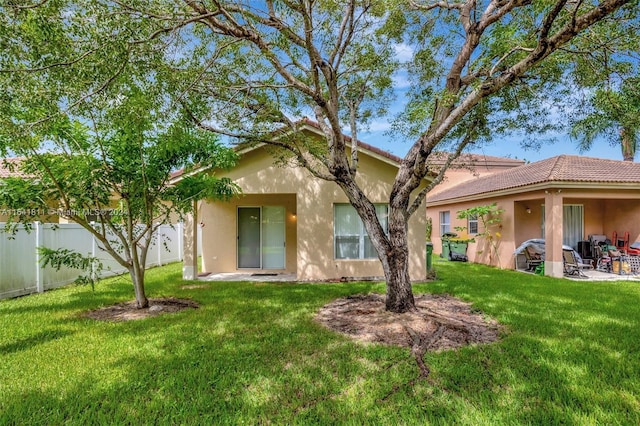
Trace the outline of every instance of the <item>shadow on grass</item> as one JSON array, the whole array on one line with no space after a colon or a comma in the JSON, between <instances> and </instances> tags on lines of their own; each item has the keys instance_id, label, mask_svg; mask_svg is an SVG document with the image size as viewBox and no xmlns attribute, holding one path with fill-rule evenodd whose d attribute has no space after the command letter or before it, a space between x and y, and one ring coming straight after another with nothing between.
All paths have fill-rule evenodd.
<instances>
[{"instance_id":1,"label":"shadow on grass","mask_svg":"<svg viewBox=\"0 0 640 426\"><path fill-rule=\"evenodd\" d=\"M508 330L499 343L425 355L432 369L430 380L411 383L419 372L408 350L378 345L357 344L314 323L313 316L322 305L350 294L384 291L384 284L366 283L328 284L216 283L205 289L182 289L180 280L154 285L154 297L162 293L197 300L201 309L130 322L113 324L72 321L76 335L41 341L54 349L71 351L80 362L71 367L61 365L53 383L45 383L35 367L30 378L11 368L9 357L3 371L13 374L7 379L27 382L0 397L0 423L123 423L127 424L282 423L469 424L638 424L640 397L639 366L640 314L636 308L640 292L629 284L611 287L601 283L577 283L532 276L525 279L515 274L464 264L439 269L440 281L414 286L416 292L449 293L473 302L475 306L505 324ZM38 368L57 369L43 364Z\"/></svg>"},{"instance_id":2,"label":"shadow on grass","mask_svg":"<svg viewBox=\"0 0 640 426\"><path fill-rule=\"evenodd\" d=\"M6 343L0 345L0 355L5 355L20 351L32 349L36 346L44 344L48 342L68 336L73 333L62 330L52 329L54 330L47 330L39 332L35 334Z\"/></svg>"}]
</instances>

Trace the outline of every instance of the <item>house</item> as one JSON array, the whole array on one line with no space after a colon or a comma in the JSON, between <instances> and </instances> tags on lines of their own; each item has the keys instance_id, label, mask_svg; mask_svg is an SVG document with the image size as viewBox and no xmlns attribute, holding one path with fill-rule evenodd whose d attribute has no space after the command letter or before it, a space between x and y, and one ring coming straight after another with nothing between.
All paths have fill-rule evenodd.
<instances>
[{"instance_id":1,"label":"house","mask_svg":"<svg viewBox=\"0 0 640 426\"><path fill-rule=\"evenodd\" d=\"M5 206L0 205L0 223L7 222L12 215L10 214L18 215L22 214L28 217L30 221L39 221L45 223L59 223L59 216L54 213L55 209L49 207L41 206L36 207L26 206L11 211ZM27 174L20 170L20 166L24 158L16 157L0 159L0 186L5 178L30 178Z\"/></svg>"},{"instance_id":2,"label":"house","mask_svg":"<svg viewBox=\"0 0 640 426\"><path fill-rule=\"evenodd\" d=\"M17 215L23 215L27 222L56 223L63 224L75 222L70 218L70 212L85 217L88 222L99 221L100 217L96 208L68 209L62 199L52 196L43 202L36 200L29 200L34 202L27 206L10 209L6 206L0 205L0 223L5 222L10 218L10 213L14 213L13 221L18 221ZM0 185L2 185L3 180L9 178L19 178L28 181L36 181L36 175L24 172L21 167L25 164L26 157L16 157L0 159ZM111 215L114 211L118 212L122 210L118 194L112 192L109 198L109 206L99 210L104 215ZM178 219L173 217L171 223L177 223Z\"/></svg>"},{"instance_id":3,"label":"house","mask_svg":"<svg viewBox=\"0 0 640 426\"><path fill-rule=\"evenodd\" d=\"M201 226L202 273L225 273L230 272L295 274L297 280L304 281L383 277L383 269L358 216L345 195L336 183L315 178L304 168L278 164L271 155L273 148L262 144L239 150L240 158L238 164L230 171L215 170L216 176L229 178L241 187L243 195L228 202L205 200L198 203L197 213L186 222L184 278L192 279L197 275L195 226ZM382 223L387 213L389 196L400 159L384 151L364 143L359 143L358 182L365 193L375 204ZM415 281L426 277L426 253L425 240L426 218L423 208L409 220L410 277ZM305 137L320 138L320 129L311 121L304 121L299 130Z\"/></svg>"},{"instance_id":4,"label":"house","mask_svg":"<svg viewBox=\"0 0 640 426\"><path fill-rule=\"evenodd\" d=\"M471 261L509 268L516 266L515 249L524 241L534 238L544 238L546 243L545 274L561 278L563 271L562 244L567 245L579 250L590 235L608 235L629 233L631 242L640 240L640 221L636 220L640 212L640 164L628 162L569 155L561 155L533 163L526 164L476 178L427 195L427 216L433 221L435 250L442 245L440 237L444 229L454 231L455 227L476 228L466 220L457 218L457 212L473 207L495 203L504 211L499 228L498 256L491 258L485 242L480 239L470 243L467 252Z\"/></svg>"}]
</instances>

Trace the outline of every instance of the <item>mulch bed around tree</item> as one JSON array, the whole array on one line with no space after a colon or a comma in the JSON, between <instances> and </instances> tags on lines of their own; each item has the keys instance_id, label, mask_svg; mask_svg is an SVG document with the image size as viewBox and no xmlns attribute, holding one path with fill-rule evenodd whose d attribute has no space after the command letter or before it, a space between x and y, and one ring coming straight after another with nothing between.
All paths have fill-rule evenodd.
<instances>
[{"instance_id":1,"label":"mulch bed around tree","mask_svg":"<svg viewBox=\"0 0 640 426\"><path fill-rule=\"evenodd\" d=\"M124 321L135 320L159 315L167 313L172 313L187 309L194 309L200 307L197 303L188 299L179 299L170 297L170 298L149 299L149 308L137 309L135 301L125 302L110 306L104 307L88 312L85 316L92 319L107 321Z\"/></svg>"},{"instance_id":2,"label":"mulch bed around tree","mask_svg":"<svg viewBox=\"0 0 640 426\"><path fill-rule=\"evenodd\" d=\"M341 333L361 342L375 342L413 348L418 347L431 351L458 348L466 345L495 342L499 339L501 328L497 322L472 309L470 304L448 295L438 295L424 294L415 297L417 311L400 314L385 311L385 295L369 294L367 295L355 295L333 301L321 308L315 319L330 329Z\"/></svg>"}]
</instances>

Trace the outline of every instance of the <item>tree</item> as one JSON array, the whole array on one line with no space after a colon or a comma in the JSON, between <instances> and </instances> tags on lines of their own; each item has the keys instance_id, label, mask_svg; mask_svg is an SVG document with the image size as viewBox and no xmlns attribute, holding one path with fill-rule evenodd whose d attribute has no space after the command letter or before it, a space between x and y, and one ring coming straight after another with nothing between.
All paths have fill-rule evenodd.
<instances>
[{"instance_id":1,"label":"tree","mask_svg":"<svg viewBox=\"0 0 640 426\"><path fill-rule=\"evenodd\" d=\"M93 235L108 254L130 272L138 308L148 307L144 283L146 257L158 227L190 210L194 201L203 198L229 199L239 191L229 179L219 179L211 174L188 175L196 167L231 167L237 158L234 151L222 145L216 135L196 128L188 118L173 108L172 94L157 78L159 69L136 65L111 68L107 62L91 68L79 68L55 63L36 65L38 61L65 60L81 53L72 33L59 21L43 19L33 10L18 11L21 45L12 45L11 53L22 48L26 55L8 55L4 57L0 83L3 99L1 107L0 153L23 157L19 164L22 177L6 179L0 187L0 205L17 213L10 217L10 224L33 221L32 212L45 212L59 215L79 224ZM55 264L91 265L79 260L78 253L62 251L58 253L46 252L47 258ZM117 44L101 46L103 58L93 58L100 61L119 56ZM177 185L169 185L170 174L181 168L188 174ZM86 33L82 42L97 41L101 33Z\"/></svg>"},{"instance_id":2,"label":"tree","mask_svg":"<svg viewBox=\"0 0 640 426\"><path fill-rule=\"evenodd\" d=\"M568 49L586 29L599 25L613 25L613 19L622 15L635 17L636 6L625 7L629 0L608 0L592 2L509 0L445 2L389 2L380 0L308 1L278 0L257 4L247 1L93 1L89 4L58 0L68 11L90 10L103 21L115 20L131 31L131 22L149 29L142 37L130 36L123 49L128 57L140 57L137 49L147 45L145 52L166 52L155 60L173 71L166 78L172 88L181 87L180 104L201 128L245 141L270 143L317 177L337 183L361 217L382 264L387 282L386 308L397 313L415 309L408 268L407 220L423 206L427 192L441 180L448 165L471 143L478 143L515 126L540 124L527 110L543 112L540 100L545 99L562 80L563 72L573 64ZM374 206L358 184L358 133L374 118L385 114L393 93L393 77L404 65L412 77L411 98L397 128L414 138L398 170L389 199L388 231L377 220ZM325 136L320 145L296 136L296 117L312 115ZM425 177L430 173L429 155L445 148L451 154L430 185L423 187ZM395 59L393 47L402 43L410 44L414 57L406 65ZM123 33L121 27L114 26L104 35L110 39ZM285 126L295 131L274 139L273 132ZM349 128L350 139L342 133Z\"/></svg>"},{"instance_id":3,"label":"tree","mask_svg":"<svg viewBox=\"0 0 640 426\"><path fill-rule=\"evenodd\" d=\"M640 78L631 78L624 81L619 90L604 88L598 89L589 97L588 102L590 113L574 122L571 129L571 136L579 140L579 148L583 151L589 150L598 137L602 136L612 145L621 145L623 161L634 161L635 155L640 134Z\"/></svg>"},{"instance_id":4,"label":"tree","mask_svg":"<svg viewBox=\"0 0 640 426\"><path fill-rule=\"evenodd\" d=\"M499 255L499 247L501 235L502 223L502 216L504 209L498 208L496 202L489 205L482 205L463 210L457 212L457 219L474 219L476 222L476 226L481 225L480 229L475 229L473 240L477 239L483 239L488 247L489 263L493 265L494 261L501 266ZM455 227L455 230L471 232L467 227ZM476 252L481 255L485 250L481 249Z\"/></svg>"},{"instance_id":5,"label":"tree","mask_svg":"<svg viewBox=\"0 0 640 426\"><path fill-rule=\"evenodd\" d=\"M571 137L578 141L578 146L581 151L586 151L602 140L613 146L620 145L622 152L622 156L625 161L634 161L640 126L640 96L637 92L640 88L640 55L640 39L629 34L637 34L640 30L640 23L636 18L618 26L607 26L600 30L592 29L586 35L584 40L575 47L585 53L578 56L577 65L568 76L571 80L571 93L566 97L569 101L568 115Z\"/></svg>"}]
</instances>

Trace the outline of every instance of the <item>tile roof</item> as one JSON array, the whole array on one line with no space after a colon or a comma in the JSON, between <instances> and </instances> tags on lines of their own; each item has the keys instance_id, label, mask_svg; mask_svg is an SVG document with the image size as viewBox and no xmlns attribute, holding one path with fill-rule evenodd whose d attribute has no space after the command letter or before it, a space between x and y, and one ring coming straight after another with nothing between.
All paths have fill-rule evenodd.
<instances>
[{"instance_id":1,"label":"tile roof","mask_svg":"<svg viewBox=\"0 0 640 426\"><path fill-rule=\"evenodd\" d=\"M595 158L572 155L562 155L524 165L472 180L427 197L427 202L434 202L484 194L505 190L525 187L537 184L552 183L623 183L640 184L640 163Z\"/></svg>"},{"instance_id":2,"label":"tile roof","mask_svg":"<svg viewBox=\"0 0 640 426\"><path fill-rule=\"evenodd\" d=\"M478 166L497 167L514 167L526 164L525 160L503 157L491 156L483 154L467 153L463 153L452 163L452 167L457 164L463 167L467 166L480 167ZM444 162L448 153L444 152L438 152L430 154L429 158L429 164L436 166L442 165Z\"/></svg>"}]
</instances>

